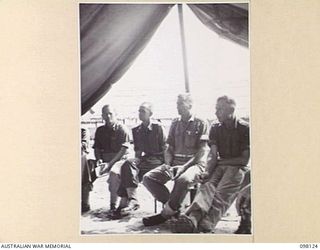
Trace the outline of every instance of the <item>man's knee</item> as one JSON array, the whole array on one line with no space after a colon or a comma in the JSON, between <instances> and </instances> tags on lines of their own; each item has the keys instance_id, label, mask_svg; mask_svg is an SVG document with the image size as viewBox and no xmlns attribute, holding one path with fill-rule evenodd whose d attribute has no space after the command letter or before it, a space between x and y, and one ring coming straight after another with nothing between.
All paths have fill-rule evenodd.
<instances>
[{"instance_id":1,"label":"man's knee","mask_svg":"<svg viewBox=\"0 0 320 250\"><path fill-rule=\"evenodd\" d=\"M157 189L163 187L170 179L170 177L163 171L161 167L158 167L146 173L143 178L142 182L145 187L150 191L157 191L154 189Z\"/></svg>"},{"instance_id":2,"label":"man's knee","mask_svg":"<svg viewBox=\"0 0 320 250\"><path fill-rule=\"evenodd\" d=\"M148 190L149 190L159 186L160 185L165 185L165 183L169 180L167 180L163 177L165 176L159 175L156 173L152 173L152 171L147 173L143 176L142 183Z\"/></svg>"},{"instance_id":3,"label":"man's knee","mask_svg":"<svg viewBox=\"0 0 320 250\"><path fill-rule=\"evenodd\" d=\"M144 175L142 179L142 184L147 188L151 186L154 181L148 174L148 173Z\"/></svg>"},{"instance_id":4,"label":"man's knee","mask_svg":"<svg viewBox=\"0 0 320 250\"><path fill-rule=\"evenodd\" d=\"M192 180L186 175L181 175L177 180L176 178L175 185L176 185L180 186L185 187L187 188L192 182Z\"/></svg>"},{"instance_id":5,"label":"man's knee","mask_svg":"<svg viewBox=\"0 0 320 250\"><path fill-rule=\"evenodd\" d=\"M119 173L116 172L112 170L109 172L109 179L118 179L120 177Z\"/></svg>"},{"instance_id":6,"label":"man's knee","mask_svg":"<svg viewBox=\"0 0 320 250\"><path fill-rule=\"evenodd\" d=\"M124 161L117 161L112 167L110 171L109 175L115 175L120 176L121 171L123 164L124 166Z\"/></svg>"}]
</instances>

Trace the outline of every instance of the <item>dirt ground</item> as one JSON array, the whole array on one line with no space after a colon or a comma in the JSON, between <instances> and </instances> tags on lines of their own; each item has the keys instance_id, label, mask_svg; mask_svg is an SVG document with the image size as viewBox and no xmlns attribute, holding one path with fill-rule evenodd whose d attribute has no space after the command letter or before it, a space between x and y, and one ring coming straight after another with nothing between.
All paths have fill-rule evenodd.
<instances>
[{"instance_id":1,"label":"dirt ground","mask_svg":"<svg viewBox=\"0 0 320 250\"><path fill-rule=\"evenodd\" d=\"M141 207L131 215L118 220L110 220L107 215L109 208L109 194L107 181L107 176L99 178L94 182L94 186L90 196L91 211L86 213L81 216L81 234L139 234L171 234L170 227L170 220L161 225L150 227L144 227L142 223L142 218L146 216L155 215L155 203L153 198L149 192L141 185L139 185L138 190L139 201ZM234 205L232 205L226 214L218 224L215 231L215 234L232 234L237 228L239 223L240 217L238 216ZM182 207L186 207L191 202L188 194ZM157 202L157 211L160 212L163 205ZM172 183L168 183L168 187L172 186Z\"/></svg>"}]
</instances>

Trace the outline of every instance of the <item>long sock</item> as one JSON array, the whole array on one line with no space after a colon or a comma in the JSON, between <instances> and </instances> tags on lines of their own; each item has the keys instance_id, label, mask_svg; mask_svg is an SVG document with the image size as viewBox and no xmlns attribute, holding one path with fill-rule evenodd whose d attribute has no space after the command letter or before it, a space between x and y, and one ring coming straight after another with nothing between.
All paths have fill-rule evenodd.
<instances>
[{"instance_id":1,"label":"long sock","mask_svg":"<svg viewBox=\"0 0 320 250\"><path fill-rule=\"evenodd\" d=\"M133 199L137 201L138 200L137 197L137 188L133 187L134 188L126 188L126 189L128 196L129 200Z\"/></svg>"},{"instance_id":2,"label":"long sock","mask_svg":"<svg viewBox=\"0 0 320 250\"><path fill-rule=\"evenodd\" d=\"M124 208L128 206L128 198L125 197L121 197L119 204L119 208Z\"/></svg>"}]
</instances>

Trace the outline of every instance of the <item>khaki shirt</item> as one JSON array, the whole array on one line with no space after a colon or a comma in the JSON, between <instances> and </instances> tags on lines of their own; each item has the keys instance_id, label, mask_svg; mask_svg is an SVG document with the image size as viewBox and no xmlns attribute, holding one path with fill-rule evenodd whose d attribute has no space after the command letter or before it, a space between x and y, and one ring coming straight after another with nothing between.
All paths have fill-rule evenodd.
<instances>
[{"instance_id":1,"label":"khaki shirt","mask_svg":"<svg viewBox=\"0 0 320 250\"><path fill-rule=\"evenodd\" d=\"M178 118L173 121L171 125L168 137L167 142L173 149L174 158L186 158L186 160L190 159L197 153L200 148L200 142L208 140L208 135L207 126L206 122L201 119L192 116L189 121L185 122Z\"/></svg>"},{"instance_id":2,"label":"khaki shirt","mask_svg":"<svg viewBox=\"0 0 320 250\"><path fill-rule=\"evenodd\" d=\"M103 155L103 159L106 161L110 161L120 150L122 146L123 147L129 148L130 143L128 130L124 125L116 123L112 128L110 128L106 126L101 126L96 130L95 137L95 141L93 147L95 149L99 150L101 155Z\"/></svg>"},{"instance_id":3,"label":"khaki shirt","mask_svg":"<svg viewBox=\"0 0 320 250\"><path fill-rule=\"evenodd\" d=\"M232 158L241 156L242 152L246 150L250 149L249 134L249 124L242 120L235 119L233 128L228 128L222 123L215 124L211 127L209 137L209 146L216 145L219 157L224 158Z\"/></svg>"},{"instance_id":4,"label":"khaki shirt","mask_svg":"<svg viewBox=\"0 0 320 250\"><path fill-rule=\"evenodd\" d=\"M140 151L144 153L146 157L151 156L156 156L163 157L164 149L165 151L166 137L164 132L164 128L160 124L155 122L151 122L149 126L145 128L142 123L138 126L132 129L134 148L135 151Z\"/></svg>"}]
</instances>

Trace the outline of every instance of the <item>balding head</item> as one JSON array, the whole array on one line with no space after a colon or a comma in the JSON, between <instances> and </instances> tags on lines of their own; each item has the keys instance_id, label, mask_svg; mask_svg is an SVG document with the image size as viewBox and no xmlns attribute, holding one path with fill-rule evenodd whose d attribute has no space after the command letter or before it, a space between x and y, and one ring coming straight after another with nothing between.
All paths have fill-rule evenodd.
<instances>
[{"instance_id":1,"label":"balding head","mask_svg":"<svg viewBox=\"0 0 320 250\"><path fill-rule=\"evenodd\" d=\"M106 104L108 105L104 105L102 109L102 117L105 122L107 126L111 126L115 124L117 120L117 114L115 109L112 105Z\"/></svg>"}]
</instances>

